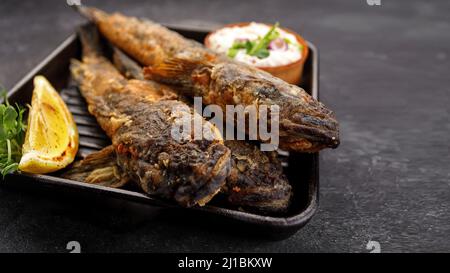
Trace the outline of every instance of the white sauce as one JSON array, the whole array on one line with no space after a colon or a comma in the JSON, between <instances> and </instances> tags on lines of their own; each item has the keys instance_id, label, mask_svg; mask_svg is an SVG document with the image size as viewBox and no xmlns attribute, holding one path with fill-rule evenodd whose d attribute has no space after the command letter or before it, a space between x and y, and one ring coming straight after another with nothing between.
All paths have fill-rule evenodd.
<instances>
[{"instance_id":1,"label":"white sauce","mask_svg":"<svg viewBox=\"0 0 450 273\"><path fill-rule=\"evenodd\" d=\"M280 34L280 38L289 40L288 49L269 50L270 54L268 57L261 59L255 56L246 55L245 49L241 49L234 58L235 60L259 67L271 67L284 65L292 63L301 59L301 51L299 48L299 44L295 36L277 27L277 30ZM236 40L241 39L256 40L263 37L272 28L264 24L252 22L249 25L240 27L240 26L222 28L211 35L209 38L211 49L217 52L226 54Z\"/></svg>"}]
</instances>

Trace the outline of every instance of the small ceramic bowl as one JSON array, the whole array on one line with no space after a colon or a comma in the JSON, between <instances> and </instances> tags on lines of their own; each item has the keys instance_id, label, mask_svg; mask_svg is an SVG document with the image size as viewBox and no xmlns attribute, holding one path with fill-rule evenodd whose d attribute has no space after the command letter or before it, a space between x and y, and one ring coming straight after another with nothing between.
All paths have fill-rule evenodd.
<instances>
[{"instance_id":1,"label":"small ceramic bowl","mask_svg":"<svg viewBox=\"0 0 450 273\"><path fill-rule=\"evenodd\" d=\"M300 83L303 70L303 67L308 55L308 46L305 40L298 34L290 30L285 28L280 28L283 30L295 36L299 44L303 45L302 46L301 58L294 62L288 64L277 66L257 66L257 68L261 69L268 72L277 77L291 84L298 84ZM234 27L241 27L246 26L250 24L250 22L243 22L239 23L227 24L221 28ZM209 40L210 36L220 29L214 31L209 33L205 38L204 43L206 47L211 49L210 41ZM267 26L271 27L274 25L266 24Z\"/></svg>"}]
</instances>

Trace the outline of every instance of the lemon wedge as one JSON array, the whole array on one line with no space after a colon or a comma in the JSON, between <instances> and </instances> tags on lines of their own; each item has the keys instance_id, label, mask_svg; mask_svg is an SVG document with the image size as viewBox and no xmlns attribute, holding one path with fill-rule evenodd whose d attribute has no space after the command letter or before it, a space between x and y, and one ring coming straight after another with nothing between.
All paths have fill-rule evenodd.
<instances>
[{"instance_id":1,"label":"lemon wedge","mask_svg":"<svg viewBox=\"0 0 450 273\"><path fill-rule=\"evenodd\" d=\"M23 154L19 164L19 169L24 172L39 174L53 172L63 168L70 164L74 159L78 149L78 132L72 116L63 100L44 76L36 76L34 79L34 88L32 96L31 108L29 112L28 121L28 125L22 150Z\"/></svg>"}]
</instances>

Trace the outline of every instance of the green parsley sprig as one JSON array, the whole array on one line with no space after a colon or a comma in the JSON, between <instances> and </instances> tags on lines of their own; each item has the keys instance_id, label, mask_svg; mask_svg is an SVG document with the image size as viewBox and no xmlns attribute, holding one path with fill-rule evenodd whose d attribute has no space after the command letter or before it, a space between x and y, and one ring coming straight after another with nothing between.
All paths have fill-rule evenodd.
<instances>
[{"instance_id":1,"label":"green parsley sprig","mask_svg":"<svg viewBox=\"0 0 450 273\"><path fill-rule=\"evenodd\" d=\"M241 49L245 49L247 54L251 56L255 56L260 59L267 58L270 54L268 47L271 41L279 37L280 33L277 30L279 23L277 22L263 37L254 41L237 41L233 43L232 47L228 50L227 55L233 59Z\"/></svg>"},{"instance_id":2,"label":"green parsley sprig","mask_svg":"<svg viewBox=\"0 0 450 273\"><path fill-rule=\"evenodd\" d=\"M23 120L25 111L26 109L18 105L13 106L9 104L6 94L6 90L0 87L0 93L2 93L4 100L2 104L0 104L0 172L3 177L7 174L17 170L22 154L22 147L25 137L26 125Z\"/></svg>"}]
</instances>

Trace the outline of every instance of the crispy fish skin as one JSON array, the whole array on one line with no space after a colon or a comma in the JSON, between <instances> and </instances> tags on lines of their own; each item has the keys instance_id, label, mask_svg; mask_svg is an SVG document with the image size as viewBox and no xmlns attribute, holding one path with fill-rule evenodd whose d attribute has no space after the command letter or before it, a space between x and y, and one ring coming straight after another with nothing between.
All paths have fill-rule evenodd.
<instances>
[{"instance_id":1,"label":"crispy fish skin","mask_svg":"<svg viewBox=\"0 0 450 273\"><path fill-rule=\"evenodd\" d=\"M204 48L201 44L195 41L186 39L181 35L166 28L152 21L148 20L125 16L119 13L108 14L96 8L83 6L79 6L75 8L84 16L96 24L101 33L112 43L128 54L143 65L152 65L163 61L164 59L173 57L181 52L185 52L190 58L201 60L213 60L219 57L216 54Z\"/></svg>"},{"instance_id":2,"label":"crispy fish skin","mask_svg":"<svg viewBox=\"0 0 450 273\"><path fill-rule=\"evenodd\" d=\"M265 214L279 213L283 213L287 212L293 195L292 187L283 172L283 168L275 152L262 152L257 145L237 140L229 140L224 143L231 151L231 172L227 179L222 191L227 197L227 202L234 206L240 207L248 211L254 211Z\"/></svg>"},{"instance_id":3,"label":"crispy fish skin","mask_svg":"<svg viewBox=\"0 0 450 273\"><path fill-rule=\"evenodd\" d=\"M187 139L181 142L172 138L171 129L176 116L181 115L183 111L187 111L197 116L184 103L174 100L172 96L173 92L163 85L144 81L125 79L114 67L111 63L99 54L96 32L91 28L84 28L80 33L83 46L83 62L73 61L71 67L72 76L78 82L80 89L88 104L89 112L94 115L102 128L111 139L117 158L117 164L125 174L138 183L146 193L172 200L183 206L187 207L206 204L220 189L223 185L230 169L230 151L224 145L220 134L212 124L203 120L203 126L212 132L217 137L213 140L193 140Z\"/></svg>"},{"instance_id":4,"label":"crispy fish skin","mask_svg":"<svg viewBox=\"0 0 450 273\"><path fill-rule=\"evenodd\" d=\"M280 148L290 151L301 152L316 152L324 148L336 148L339 144L339 126L332 111L328 110L323 104L314 99L301 88L287 83L261 70L228 59L223 55L214 53L197 43L184 38L180 35L152 22L129 17L116 13L111 15L94 8L80 7L80 12L97 24L103 35L116 46L123 50L142 64L148 66L145 71L146 78L183 88L187 96L202 96L204 104L233 105L278 105L280 109Z\"/></svg>"},{"instance_id":5,"label":"crispy fish skin","mask_svg":"<svg viewBox=\"0 0 450 273\"><path fill-rule=\"evenodd\" d=\"M144 68L144 77L178 87L187 95L203 97L203 103L220 105L225 113L227 105L242 105L246 106L253 105L258 109L262 105L279 107L279 147L285 150L297 152L316 152L326 147L335 148L339 145L339 133L338 124L332 111L328 110L323 104L314 99L301 88L287 83L275 77L268 73L246 65L232 62L223 62L215 64L194 61L178 58L166 60L159 64Z\"/></svg>"},{"instance_id":6,"label":"crispy fish skin","mask_svg":"<svg viewBox=\"0 0 450 273\"><path fill-rule=\"evenodd\" d=\"M288 209L293 195L291 186L286 176L284 175L282 166L277 154L273 152L262 152L256 144L243 141L229 140L224 143L231 151L231 172L220 192L226 196L227 201L231 206L241 208L247 211L252 211L264 214L285 213ZM139 65L115 47L113 56L114 64L123 74L130 78L143 79L143 75ZM174 89L174 96L177 96Z\"/></svg>"}]
</instances>

